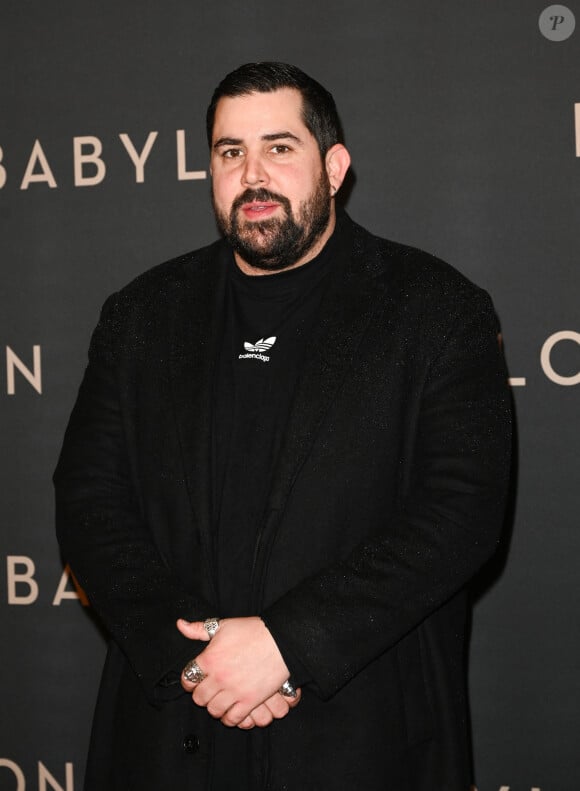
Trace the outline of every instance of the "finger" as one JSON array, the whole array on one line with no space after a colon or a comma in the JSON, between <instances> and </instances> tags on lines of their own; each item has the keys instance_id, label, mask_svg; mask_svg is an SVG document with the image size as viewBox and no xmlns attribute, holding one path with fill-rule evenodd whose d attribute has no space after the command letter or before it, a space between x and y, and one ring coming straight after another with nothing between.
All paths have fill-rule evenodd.
<instances>
[{"instance_id":1,"label":"finger","mask_svg":"<svg viewBox=\"0 0 580 791\"><path fill-rule=\"evenodd\" d=\"M289 705L285 698L277 692L270 698L265 701L264 704L270 711L274 719L281 719L289 713L290 709Z\"/></svg>"},{"instance_id":2,"label":"finger","mask_svg":"<svg viewBox=\"0 0 580 791\"><path fill-rule=\"evenodd\" d=\"M222 690L219 685L215 684L212 679L209 677L195 686L192 695L193 701L199 706L206 707L212 699L222 692Z\"/></svg>"},{"instance_id":3,"label":"finger","mask_svg":"<svg viewBox=\"0 0 580 791\"><path fill-rule=\"evenodd\" d=\"M273 717L272 713L266 704L262 704L252 711L251 715L254 722L256 723L257 727L265 727L271 724L273 720Z\"/></svg>"},{"instance_id":4,"label":"finger","mask_svg":"<svg viewBox=\"0 0 580 791\"><path fill-rule=\"evenodd\" d=\"M204 626L204 622L198 621L190 622L181 618L177 620L176 625L182 635L191 640L196 640L208 642L210 638Z\"/></svg>"},{"instance_id":5,"label":"finger","mask_svg":"<svg viewBox=\"0 0 580 791\"><path fill-rule=\"evenodd\" d=\"M238 703L232 706L224 715L221 719L222 723L230 727L238 725L247 718L246 710ZM251 717L256 726L261 727L265 727L273 722L273 715L266 705L262 704L252 710Z\"/></svg>"},{"instance_id":6,"label":"finger","mask_svg":"<svg viewBox=\"0 0 580 791\"><path fill-rule=\"evenodd\" d=\"M236 702L235 697L230 693L224 690L213 697L207 704L206 709L209 714L216 719L221 719Z\"/></svg>"},{"instance_id":7,"label":"finger","mask_svg":"<svg viewBox=\"0 0 580 791\"><path fill-rule=\"evenodd\" d=\"M242 722L237 725L237 727L241 729L248 730L254 728L256 725L251 715L248 715Z\"/></svg>"},{"instance_id":8,"label":"finger","mask_svg":"<svg viewBox=\"0 0 580 791\"><path fill-rule=\"evenodd\" d=\"M181 685L185 692L190 693L193 697L193 694L201 682L193 682L185 678L182 673L181 680ZM197 705L205 705L205 703L201 704L201 703Z\"/></svg>"},{"instance_id":9,"label":"finger","mask_svg":"<svg viewBox=\"0 0 580 791\"><path fill-rule=\"evenodd\" d=\"M296 688L296 695L292 697L293 696L285 696L281 695L282 699L286 701L288 705L291 709L298 705L301 699L302 693L300 688Z\"/></svg>"},{"instance_id":10,"label":"finger","mask_svg":"<svg viewBox=\"0 0 580 791\"><path fill-rule=\"evenodd\" d=\"M181 675L180 680L182 688L188 693L192 693L197 686L201 682L196 682L189 679L185 676L185 667Z\"/></svg>"},{"instance_id":11,"label":"finger","mask_svg":"<svg viewBox=\"0 0 580 791\"><path fill-rule=\"evenodd\" d=\"M191 693L198 685L202 681L193 681L185 676L185 667L181 674L181 684L184 690ZM196 657L195 661L200 670L205 673L204 668L200 665L198 661L198 657Z\"/></svg>"}]
</instances>

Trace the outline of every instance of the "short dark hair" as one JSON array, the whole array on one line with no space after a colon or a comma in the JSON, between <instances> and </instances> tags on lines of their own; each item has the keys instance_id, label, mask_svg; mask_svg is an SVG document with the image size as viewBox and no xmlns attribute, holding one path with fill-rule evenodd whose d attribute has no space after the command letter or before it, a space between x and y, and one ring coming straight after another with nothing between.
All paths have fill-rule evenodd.
<instances>
[{"instance_id":1,"label":"short dark hair","mask_svg":"<svg viewBox=\"0 0 580 791\"><path fill-rule=\"evenodd\" d=\"M222 97L233 97L251 94L272 92L284 88L292 88L298 90L302 97L302 117L305 125L316 140L322 157L334 144L345 142L335 102L331 93L311 77L295 66L278 62L256 62L242 65L230 73L219 83L212 96L206 115L206 127L208 143L211 150L213 129L217 104Z\"/></svg>"}]
</instances>

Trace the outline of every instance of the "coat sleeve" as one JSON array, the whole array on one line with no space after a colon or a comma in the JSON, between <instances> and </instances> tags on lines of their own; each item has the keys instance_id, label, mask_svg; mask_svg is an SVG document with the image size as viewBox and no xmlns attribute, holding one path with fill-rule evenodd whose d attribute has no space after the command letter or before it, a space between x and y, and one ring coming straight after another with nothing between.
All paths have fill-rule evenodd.
<instances>
[{"instance_id":1,"label":"coat sleeve","mask_svg":"<svg viewBox=\"0 0 580 791\"><path fill-rule=\"evenodd\" d=\"M63 446L55 473L57 534L62 551L110 635L121 648L152 702L156 703L180 694L179 671L201 648L179 634L175 625L176 618L204 619L212 609L202 597L183 590L159 554L142 516L131 475L120 407L117 371L117 353L121 322L117 299L114 294L106 303L91 341L88 364L65 435Z\"/></svg>"},{"instance_id":2,"label":"coat sleeve","mask_svg":"<svg viewBox=\"0 0 580 791\"><path fill-rule=\"evenodd\" d=\"M383 654L462 588L496 549L503 521L511 450L511 403L505 366L499 345L497 319L489 296L479 290L457 310L436 353L432 357L422 393L409 477L398 515L356 546L349 556L300 583L263 611L262 615L273 636L300 658L321 698L329 698L374 659Z\"/></svg>"}]
</instances>

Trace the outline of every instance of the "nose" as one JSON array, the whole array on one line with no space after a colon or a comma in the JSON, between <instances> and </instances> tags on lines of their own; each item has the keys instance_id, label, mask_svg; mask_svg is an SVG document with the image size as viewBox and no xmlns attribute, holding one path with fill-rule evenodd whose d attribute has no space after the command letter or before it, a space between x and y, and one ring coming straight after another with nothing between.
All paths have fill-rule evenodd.
<instances>
[{"instance_id":1,"label":"nose","mask_svg":"<svg viewBox=\"0 0 580 791\"><path fill-rule=\"evenodd\" d=\"M262 159L258 154L252 154L247 151L241 179L243 186L253 187L266 184L269 180L268 172Z\"/></svg>"}]
</instances>

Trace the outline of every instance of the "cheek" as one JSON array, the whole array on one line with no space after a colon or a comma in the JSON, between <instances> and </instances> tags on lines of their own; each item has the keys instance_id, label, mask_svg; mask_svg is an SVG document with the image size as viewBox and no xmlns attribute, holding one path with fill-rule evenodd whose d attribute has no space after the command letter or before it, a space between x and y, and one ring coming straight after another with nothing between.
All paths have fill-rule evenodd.
<instances>
[{"instance_id":1,"label":"cheek","mask_svg":"<svg viewBox=\"0 0 580 791\"><path fill-rule=\"evenodd\" d=\"M311 194L316 188L321 177L321 169L318 163L313 162L306 165L303 164L299 167L291 167L284 173L279 175L284 177L289 189L302 198Z\"/></svg>"},{"instance_id":2,"label":"cheek","mask_svg":"<svg viewBox=\"0 0 580 791\"><path fill-rule=\"evenodd\" d=\"M212 181L212 191L214 203L222 209L227 208L231 205L237 194L237 188L232 179L225 178L222 174L216 178L215 175Z\"/></svg>"}]
</instances>

